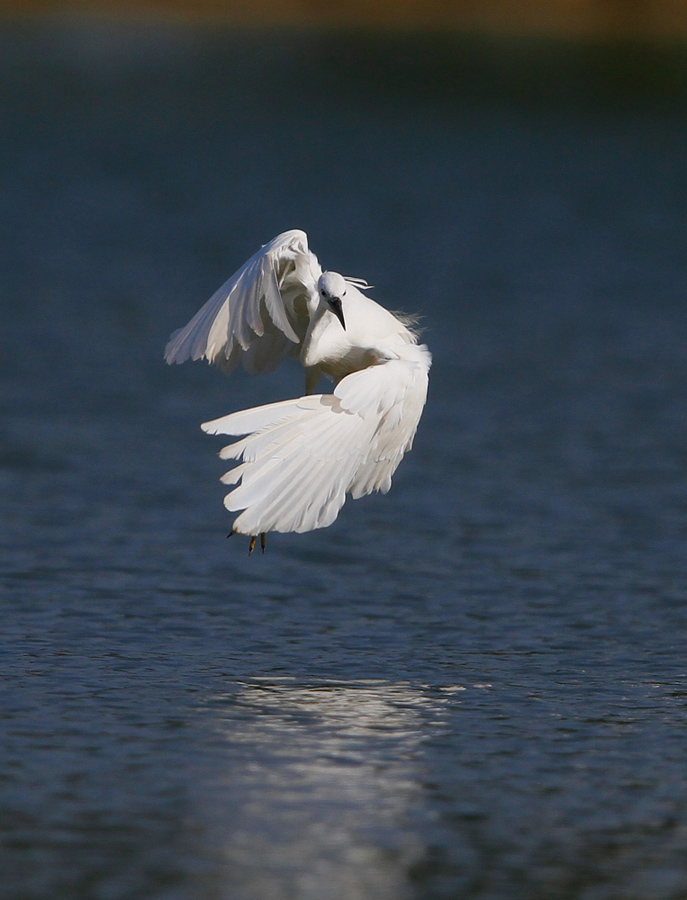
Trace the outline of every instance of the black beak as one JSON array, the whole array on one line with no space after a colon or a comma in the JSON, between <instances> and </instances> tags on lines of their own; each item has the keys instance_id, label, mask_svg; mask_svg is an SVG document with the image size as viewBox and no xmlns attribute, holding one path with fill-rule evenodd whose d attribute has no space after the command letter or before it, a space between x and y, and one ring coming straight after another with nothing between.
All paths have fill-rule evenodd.
<instances>
[{"instance_id":1,"label":"black beak","mask_svg":"<svg viewBox=\"0 0 687 900\"><path fill-rule=\"evenodd\" d=\"M345 322L343 314L342 306L342 302L340 298L330 298L328 302L332 311L336 315L340 322L343 329L346 330Z\"/></svg>"}]
</instances>

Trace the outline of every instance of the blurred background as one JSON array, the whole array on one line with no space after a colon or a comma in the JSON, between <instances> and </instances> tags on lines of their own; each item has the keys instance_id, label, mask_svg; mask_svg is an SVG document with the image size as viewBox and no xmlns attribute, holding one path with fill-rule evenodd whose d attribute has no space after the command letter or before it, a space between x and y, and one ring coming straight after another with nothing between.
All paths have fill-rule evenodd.
<instances>
[{"instance_id":1,"label":"blurred background","mask_svg":"<svg viewBox=\"0 0 687 900\"><path fill-rule=\"evenodd\" d=\"M0 3L0 644L0 898L13 900L680 900L687 895L686 577L687 573L687 313L687 15L680 0L593 0L449 2L244 2L56 3ZM384 306L419 313L434 358L429 399L413 451L401 464L390 494L347 503L333 527L306 535L269 535L266 555L249 557L221 503L219 445L197 426L233 410L300 394L303 374L295 364L263 378L225 377L201 363L169 368L161 361L166 340L259 245L287 228L303 228L324 267L367 279Z\"/></svg>"},{"instance_id":2,"label":"blurred background","mask_svg":"<svg viewBox=\"0 0 687 900\"><path fill-rule=\"evenodd\" d=\"M103 14L115 17L158 17L182 20L212 20L230 25L245 25L339 27L398 29L475 30L485 34L597 39L679 40L687 35L687 13L683 0L533 0L434 0L430 3L418 0L247 0L82 0L3 0L2 9L14 15L62 13L83 14Z\"/></svg>"}]
</instances>

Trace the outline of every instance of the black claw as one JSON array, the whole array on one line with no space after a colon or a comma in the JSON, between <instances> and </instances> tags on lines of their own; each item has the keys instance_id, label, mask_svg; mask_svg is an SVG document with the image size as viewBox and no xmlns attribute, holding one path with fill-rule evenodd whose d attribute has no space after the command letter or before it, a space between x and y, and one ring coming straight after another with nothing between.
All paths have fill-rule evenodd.
<instances>
[{"instance_id":1,"label":"black claw","mask_svg":"<svg viewBox=\"0 0 687 900\"><path fill-rule=\"evenodd\" d=\"M264 554L266 545L266 533L262 532L260 535L261 541L261 549L263 554Z\"/></svg>"}]
</instances>

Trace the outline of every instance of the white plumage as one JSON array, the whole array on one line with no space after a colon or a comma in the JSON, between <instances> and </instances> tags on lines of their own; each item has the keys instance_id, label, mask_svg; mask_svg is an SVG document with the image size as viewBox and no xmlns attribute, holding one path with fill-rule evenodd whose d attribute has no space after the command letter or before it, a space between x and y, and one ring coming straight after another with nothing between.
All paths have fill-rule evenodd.
<instances>
[{"instance_id":1,"label":"white plumage","mask_svg":"<svg viewBox=\"0 0 687 900\"><path fill-rule=\"evenodd\" d=\"M268 531L303 532L331 525L349 493L354 499L375 491L388 492L394 472L405 452L410 448L425 403L431 356L409 325L362 293L367 283L331 272L323 272L302 231L293 229L278 236L259 250L219 289L184 328L173 334L164 354L168 364L204 358L229 373L240 361L250 374L272 370L287 356L298 357L306 370L306 396L230 414L201 426L207 433L245 436L221 450L220 457L240 462L221 479L226 484L235 486L225 497L225 507L239 512L232 531L252 536L251 552L257 535ZM336 382L333 394L311 394L322 374Z\"/></svg>"}]
</instances>

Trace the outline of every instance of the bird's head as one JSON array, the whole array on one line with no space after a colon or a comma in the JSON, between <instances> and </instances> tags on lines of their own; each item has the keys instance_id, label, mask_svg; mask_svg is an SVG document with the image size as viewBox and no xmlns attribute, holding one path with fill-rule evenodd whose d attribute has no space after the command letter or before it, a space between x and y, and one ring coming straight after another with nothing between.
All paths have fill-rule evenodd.
<instances>
[{"instance_id":1,"label":"bird's head","mask_svg":"<svg viewBox=\"0 0 687 900\"><path fill-rule=\"evenodd\" d=\"M327 271L320 276L318 283L318 289L321 301L334 313L340 322L343 329L346 329L343 311L342 300L346 293L347 287L345 279L339 273Z\"/></svg>"}]
</instances>

